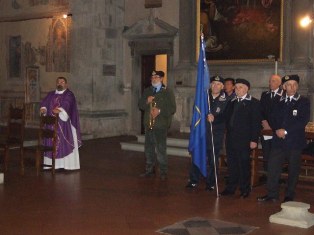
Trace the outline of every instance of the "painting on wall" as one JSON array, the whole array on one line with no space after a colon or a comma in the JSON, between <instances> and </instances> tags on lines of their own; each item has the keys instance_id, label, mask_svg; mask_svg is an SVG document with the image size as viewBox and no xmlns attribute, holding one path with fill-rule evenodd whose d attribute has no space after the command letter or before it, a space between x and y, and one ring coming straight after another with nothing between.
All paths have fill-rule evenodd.
<instances>
[{"instance_id":1,"label":"painting on wall","mask_svg":"<svg viewBox=\"0 0 314 235\"><path fill-rule=\"evenodd\" d=\"M234 1L229 0L225 1L199 0L199 11L198 24L203 33L206 44L206 58L211 62L244 62L269 61L269 57L278 60L282 60L283 18L283 0L256 0L252 1L246 0L240 0Z\"/></svg>"},{"instance_id":2,"label":"painting on wall","mask_svg":"<svg viewBox=\"0 0 314 235\"><path fill-rule=\"evenodd\" d=\"M70 58L69 54L70 48L70 42L69 38L71 18L70 20L69 17L66 19L60 18L56 18L52 20L52 24L49 31L49 37L47 47L47 66L46 68L47 72L69 72L70 68Z\"/></svg>"},{"instance_id":3,"label":"painting on wall","mask_svg":"<svg viewBox=\"0 0 314 235\"><path fill-rule=\"evenodd\" d=\"M36 102L40 101L40 91L39 72L39 67L35 66L31 66L26 68L26 81L25 83L26 87L25 92L26 92L25 97L25 102L28 103Z\"/></svg>"},{"instance_id":4,"label":"painting on wall","mask_svg":"<svg viewBox=\"0 0 314 235\"><path fill-rule=\"evenodd\" d=\"M20 78L21 76L21 36L13 36L9 37L9 43L8 50L9 48L8 68L9 78Z\"/></svg>"}]
</instances>

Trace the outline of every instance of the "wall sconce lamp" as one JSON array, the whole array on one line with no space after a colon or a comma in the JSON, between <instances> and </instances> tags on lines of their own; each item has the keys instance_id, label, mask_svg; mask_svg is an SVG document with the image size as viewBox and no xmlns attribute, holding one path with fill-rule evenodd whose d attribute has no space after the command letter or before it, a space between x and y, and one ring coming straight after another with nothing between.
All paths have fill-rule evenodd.
<instances>
[{"instance_id":1,"label":"wall sconce lamp","mask_svg":"<svg viewBox=\"0 0 314 235\"><path fill-rule=\"evenodd\" d=\"M299 23L302 28L306 28L311 24L313 20L313 16L312 15L310 16L311 15L307 15L303 17L302 17L299 22Z\"/></svg>"},{"instance_id":2,"label":"wall sconce lamp","mask_svg":"<svg viewBox=\"0 0 314 235\"><path fill-rule=\"evenodd\" d=\"M73 15L70 13L68 14L63 14L62 16L65 20L67 17L71 17Z\"/></svg>"}]
</instances>

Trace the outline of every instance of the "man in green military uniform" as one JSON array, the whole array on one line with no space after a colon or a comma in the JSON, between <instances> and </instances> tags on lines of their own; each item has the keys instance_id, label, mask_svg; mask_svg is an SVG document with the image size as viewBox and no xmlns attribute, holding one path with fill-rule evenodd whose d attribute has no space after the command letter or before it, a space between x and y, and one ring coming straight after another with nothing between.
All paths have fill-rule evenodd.
<instances>
[{"instance_id":1,"label":"man in green military uniform","mask_svg":"<svg viewBox=\"0 0 314 235\"><path fill-rule=\"evenodd\" d=\"M166 153L166 144L167 132L171 123L172 117L176 110L175 98L173 92L167 88L163 83L164 73L163 71L153 71L151 78L151 86L145 89L142 96L139 101L139 108L144 111L145 140L146 172L140 175L142 177L151 177L155 175L155 168L156 156L159 164L161 180L167 180L168 165L168 161Z\"/></svg>"}]
</instances>

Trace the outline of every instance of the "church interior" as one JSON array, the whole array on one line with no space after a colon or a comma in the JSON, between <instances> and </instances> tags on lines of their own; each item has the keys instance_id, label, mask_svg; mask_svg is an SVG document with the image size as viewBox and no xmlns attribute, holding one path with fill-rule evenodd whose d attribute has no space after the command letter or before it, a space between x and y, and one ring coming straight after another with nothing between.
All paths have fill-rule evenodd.
<instances>
[{"instance_id":1,"label":"church interior","mask_svg":"<svg viewBox=\"0 0 314 235\"><path fill-rule=\"evenodd\" d=\"M252 160L254 174L252 191L249 197L244 199L237 194L231 197L217 197L216 192L205 192L205 182L195 190L185 189L192 161L185 146L169 154L169 173L167 181L161 181L158 177L146 179L138 177L145 167L145 157L141 143L136 143L135 147L124 148L124 143L135 143L143 136L143 123L138 101L143 91L149 84L152 70L161 70L165 72L164 84L174 92L177 107L167 137L176 140L188 141L194 100L200 42L200 34L204 34L206 45L206 56L210 75L247 79L252 84L249 93L259 100L261 93L268 89L268 79L273 74L284 75L298 74L300 78L299 92L310 100L311 112L310 122L314 121L314 93L313 70L314 42L313 25L302 28L298 22L304 16L313 17L314 0L261 0L249 1L173 0L169 1L153 0L0 0L0 137L1 141L5 135L10 105L25 108L25 142L27 146L37 143L38 134L40 101L55 87L56 77L67 77L69 88L75 95L78 107L83 145L79 148L81 169L72 171L56 170L55 176L48 170L42 170L36 175L34 151L24 151L24 175L21 174L18 149L10 149L8 168L4 173L4 152L0 152L0 201L0 234L7 234L157 234L268 234L314 234L314 227L304 228L271 223L268 218L281 210L281 202L260 203L255 199L266 192L265 183L256 182L261 173L259 169L262 163L258 158ZM296 200L313 206L313 188L314 164L311 159L305 159L297 188ZM161 229L179 222L196 218L210 220L213 224L223 222L235 223L230 227L208 231L208 227L199 230ZM218 181L219 189L223 190L228 175L225 165L221 164ZM284 191L286 177L284 173L280 192ZM314 213L314 209L309 207L309 212ZM262 14L258 9L263 8Z\"/></svg>"}]
</instances>

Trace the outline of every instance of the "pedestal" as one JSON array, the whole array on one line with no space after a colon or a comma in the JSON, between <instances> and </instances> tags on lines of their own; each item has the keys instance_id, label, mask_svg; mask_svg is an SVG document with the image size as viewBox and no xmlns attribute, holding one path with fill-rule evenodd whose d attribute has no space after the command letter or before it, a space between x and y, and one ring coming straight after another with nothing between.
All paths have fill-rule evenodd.
<instances>
[{"instance_id":1,"label":"pedestal","mask_svg":"<svg viewBox=\"0 0 314 235\"><path fill-rule=\"evenodd\" d=\"M287 225L296 227L307 228L311 227L314 223L314 214L308 212L310 205L305 203L292 201L290 202L282 203L281 206L282 210L279 212L270 216L269 221L273 223L275 223Z\"/></svg>"}]
</instances>

